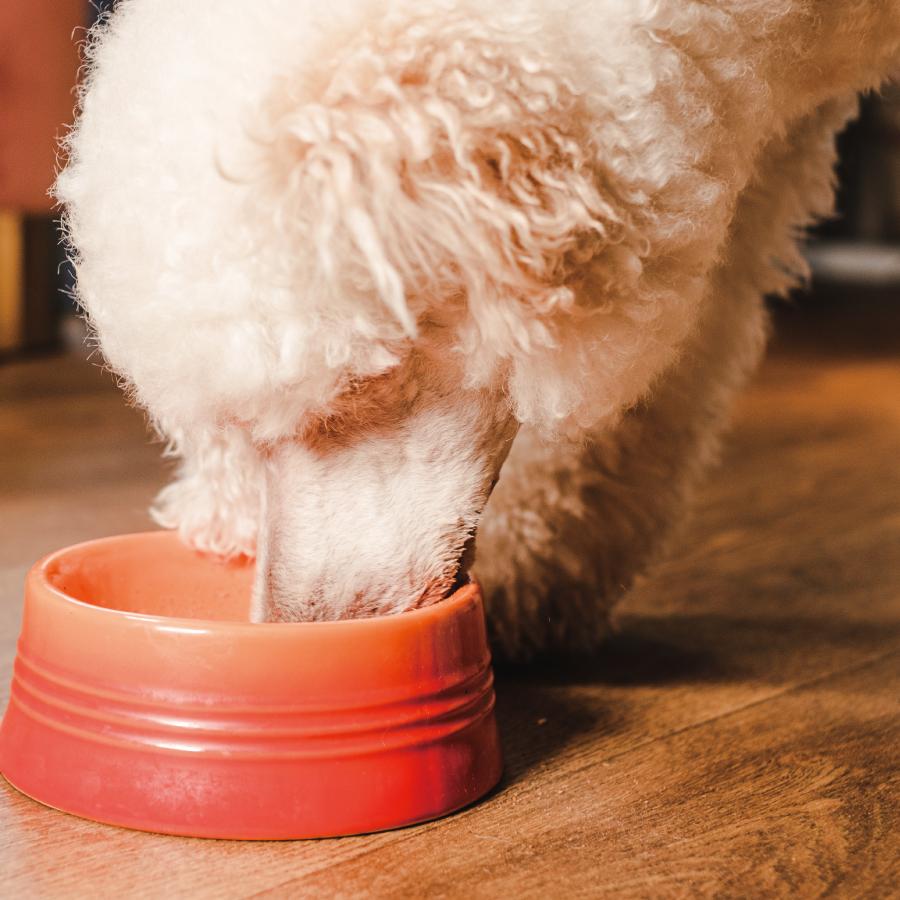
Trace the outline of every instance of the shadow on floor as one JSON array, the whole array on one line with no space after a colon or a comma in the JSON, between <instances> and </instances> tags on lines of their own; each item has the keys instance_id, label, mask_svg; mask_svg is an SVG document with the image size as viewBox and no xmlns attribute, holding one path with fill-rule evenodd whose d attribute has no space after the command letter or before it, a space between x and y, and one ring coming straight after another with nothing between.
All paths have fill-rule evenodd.
<instances>
[{"instance_id":1,"label":"shadow on floor","mask_svg":"<svg viewBox=\"0 0 900 900\"><path fill-rule=\"evenodd\" d=\"M724 614L702 614L667 617L632 616L623 621L621 629L591 656L547 657L525 665L497 664L498 720L507 756L507 767L501 789L520 781L528 772L547 763L572 744L626 730L628 712L617 689L690 685L730 684L778 686L810 680L856 661L900 648L900 621L853 621L785 615L756 618Z\"/></svg>"}]
</instances>

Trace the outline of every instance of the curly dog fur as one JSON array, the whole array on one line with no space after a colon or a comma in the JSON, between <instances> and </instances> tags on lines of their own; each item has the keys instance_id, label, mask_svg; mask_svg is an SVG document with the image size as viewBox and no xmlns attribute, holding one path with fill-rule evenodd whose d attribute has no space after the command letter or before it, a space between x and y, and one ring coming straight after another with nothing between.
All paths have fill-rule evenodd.
<instances>
[{"instance_id":1,"label":"curly dog fur","mask_svg":"<svg viewBox=\"0 0 900 900\"><path fill-rule=\"evenodd\" d=\"M259 0L125 0L89 41L90 67L58 186L77 266L80 299L108 359L181 461L178 480L158 497L154 516L200 548L223 554L258 553L254 616L269 619L326 618L398 611L440 599L472 565L485 587L498 648L514 656L554 647L591 647L603 636L610 606L663 550L716 446L733 394L759 359L765 340L764 294L783 294L806 275L798 246L804 227L831 210L835 134L854 112L856 92L876 86L900 60L900 4L891 0L511 0L497 8L486 0Z\"/></svg>"}]
</instances>

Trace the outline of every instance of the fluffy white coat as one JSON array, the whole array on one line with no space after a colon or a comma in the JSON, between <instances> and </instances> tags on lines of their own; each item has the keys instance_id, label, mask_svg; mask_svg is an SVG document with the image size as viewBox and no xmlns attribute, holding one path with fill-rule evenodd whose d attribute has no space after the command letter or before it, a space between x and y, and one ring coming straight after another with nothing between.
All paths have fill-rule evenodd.
<instances>
[{"instance_id":1,"label":"fluffy white coat","mask_svg":"<svg viewBox=\"0 0 900 900\"><path fill-rule=\"evenodd\" d=\"M261 551L255 603L259 618L313 618L395 611L441 598L470 561L471 539L479 525L477 573L486 586L495 638L510 654L597 641L611 605L659 552L714 451L730 399L761 353L765 331L762 295L786 292L806 271L796 244L804 226L831 209L834 134L854 110L856 91L879 84L900 53L900 4L891 0L511 0L498 6L485 0L123 0L116 14L90 37L90 66L67 166L58 183L78 270L79 295L107 358L182 462L178 481L160 495L155 515L200 547L221 553ZM504 460L503 477L480 518Z\"/></svg>"}]
</instances>

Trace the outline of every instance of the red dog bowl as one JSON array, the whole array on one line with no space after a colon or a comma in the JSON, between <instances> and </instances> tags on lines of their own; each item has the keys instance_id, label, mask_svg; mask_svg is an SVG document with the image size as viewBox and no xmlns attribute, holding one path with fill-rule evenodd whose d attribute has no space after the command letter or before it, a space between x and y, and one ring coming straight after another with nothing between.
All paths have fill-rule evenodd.
<instances>
[{"instance_id":1,"label":"red dog bowl","mask_svg":"<svg viewBox=\"0 0 900 900\"><path fill-rule=\"evenodd\" d=\"M187 550L172 533L156 532L103 539L61 550L38 563L27 577L24 616L8 708L0 728L0 770L18 790L49 806L95 820L149 831L220 838L275 839L339 835L393 828L438 817L475 801L496 784L502 768L480 590L471 584L435 606L398 615L335 622L254 624L246 621L253 568L246 560L228 563Z\"/></svg>"}]
</instances>

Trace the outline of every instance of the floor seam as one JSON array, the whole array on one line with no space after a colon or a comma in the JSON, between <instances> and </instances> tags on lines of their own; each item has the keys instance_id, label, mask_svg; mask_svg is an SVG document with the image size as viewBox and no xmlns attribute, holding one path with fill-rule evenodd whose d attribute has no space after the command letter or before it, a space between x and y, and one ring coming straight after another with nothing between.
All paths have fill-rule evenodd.
<instances>
[{"instance_id":1,"label":"floor seam","mask_svg":"<svg viewBox=\"0 0 900 900\"><path fill-rule=\"evenodd\" d=\"M764 704L784 697L798 690L806 688L835 677L856 672L900 654L900 647L850 665L791 685L763 698L755 700L718 714L647 739L628 748L600 758L575 769L567 769L567 776L589 770L599 764L607 763L654 744L730 717Z\"/></svg>"}]
</instances>

